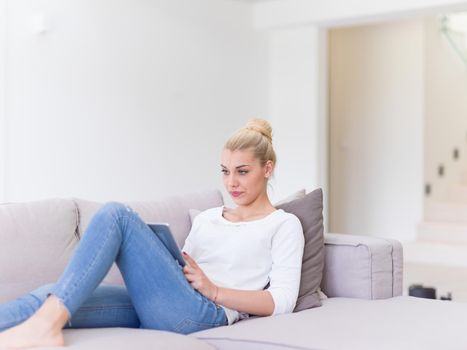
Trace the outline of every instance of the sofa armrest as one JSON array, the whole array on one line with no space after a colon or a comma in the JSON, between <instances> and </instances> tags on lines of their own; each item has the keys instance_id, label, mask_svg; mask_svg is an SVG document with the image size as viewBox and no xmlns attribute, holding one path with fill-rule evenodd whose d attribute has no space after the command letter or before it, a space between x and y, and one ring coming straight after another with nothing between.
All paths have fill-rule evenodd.
<instances>
[{"instance_id":1,"label":"sofa armrest","mask_svg":"<svg viewBox=\"0 0 467 350\"><path fill-rule=\"evenodd\" d=\"M325 263L321 288L328 297L345 297L367 299L382 299L402 295L402 245L398 241L374 237L329 233L325 235Z\"/></svg>"}]
</instances>

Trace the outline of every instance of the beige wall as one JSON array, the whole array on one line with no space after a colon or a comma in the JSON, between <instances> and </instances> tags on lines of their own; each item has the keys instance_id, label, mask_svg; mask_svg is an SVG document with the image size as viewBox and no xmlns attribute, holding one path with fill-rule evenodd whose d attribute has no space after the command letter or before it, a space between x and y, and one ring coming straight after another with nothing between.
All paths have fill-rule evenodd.
<instances>
[{"instance_id":1,"label":"beige wall","mask_svg":"<svg viewBox=\"0 0 467 350\"><path fill-rule=\"evenodd\" d=\"M422 216L423 162L422 73L422 23L419 19L367 26L330 30L330 231L391 237L403 240L409 240L415 238L416 226Z\"/></svg>"},{"instance_id":2,"label":"beige wall","mask_svg":"<svg viewBox=\"0 0 467 350\"><path fill-rule=\"evenodd\" d=\"M459 183L461 172L467 170L467 67L448 42L445 36L440 34L440 24L438 18L432 17L424 20L424 95L425 139L424 174L426 182L431 184L432 193L428 198L439 200L447 199L447 193L452 185ZM437 170L440 163L445 167L445 174L442 178L438 176ZM453 149L457 147L460 151L460 159L457 161L453 159Z\"/></svg>"}]
</instances>

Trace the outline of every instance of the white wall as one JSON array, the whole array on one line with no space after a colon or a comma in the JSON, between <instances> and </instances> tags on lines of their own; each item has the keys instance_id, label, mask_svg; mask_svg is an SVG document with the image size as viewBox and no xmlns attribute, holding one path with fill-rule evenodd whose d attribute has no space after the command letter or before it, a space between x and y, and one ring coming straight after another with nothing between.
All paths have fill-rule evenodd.
<instances>
[{"instance_id":1,"label":"white wall","mask_svg":"<svg viewBox=\"0 0 467 350\"><path fill-rule=\"evenodd\" d=\"M218 170L219 151L226 137L253 115L271 118L276 134L275 143L279 158L272 199L278 199L299 188L326 187L327 157L326 108L326 56L325 33L314 26L378 18L386 14L393 16L406 12L463 7L465 3L439 0L423 1L363 1L359 3L292 1L274 1L251 5L240 2L215 0L99 1L43 1L21 0L9 2L9 48L0 46L0 68L8 50L8 84L0 78L0 89L8 85L8 99L0 102L0 106L7 106L7 120L2 123L0 107L0 131L7 124L10 143L0 142L10 151L0 158L0 184L3 176L9 191L3 194L0 185L0 200L27 200L55 196L79 196L92 199L144 199L221 185ZM37 13L45 15L48 31L42 35L32 34L32 16Z\"/></svg>"},{"instance_id":2,"label":"white wall","mask_svg":"<svg viewBox=\"0 0 467 350\"><path fill-rule=\"evenodd\" d=\"M16 0L8 2L8 49L0 48L2 58L7 54L8 65L7 78L7 101L8 149L6 156L6 192L0 200L19 201L58 196L75 196L98 200L124 200L158 198L165 195L221 186L219 166L221 148L226 137L252 116L267 116L267 42L264 34L253 30L251 7L243 3L214 0L164 0L60 1ZM47 32L38 35L33 32L33 20L43 16Z\"/></svg>"},{"instance_id":3,"label":"white wall","mask_svg":"<svg viewBox=\"0 0 467 350\"><path fill-rule=\"evenodd\" d=\"M7 136L6 123L6 112L5 98L6 92L6 81L5 77L6 73L6 34L6 0L0 0L0 25L0 49L0 202L5 198L6 182L6 169L5 165L6 157Z\"/></svg>"},{"instance_id":4,"label":"white wall","mask_svg":"<svg viewBox=\"0 0 467 350\"><path fill-rule=\"evenodd\" d=\"M321 46L325 44L324 33L316 28L292 28L292 29L271 30L269 52L270 61L269 80L269 112L274 129L274 140L277 151L278 160L272 192L278 200L301 188L312 190L318 187L326 186L325 170L322 166L323 147L326 143L326 134L323 122L325 115L323 103L326 99L320 99L321 86L326 80L319 68L323 60Z\"/></svg>"},{"instance_id":5,"label":"white wall","mask_svg":"<svg viewBox=\"0 0 467 350\"><path fill-rule=\"evenodd\" d=\"M334 232L383 236L406 240L415 238L417 223L421 220L423 203L423 164L422 37L423 27L420 19L382 24L332 30L330 36L330 229Z\"/></svg>"},{"instance_id":6,"label":"white wall","mask_svg":"<svg viewBox=\"0 0 467 350\"><path fill-rule=\"evenodd\" d=\"M439 18L431 17L424 20L424 106L426 122L425 127L425 181L431 184L432 192L428 199L444 200L448 199L447 195L452 185L459 184L461 172L467 170L467 97L467 67L451 46L445 36L441 35ZM456 161L453 157L453 148L458 148L460 152L460 159ZM440 164L444 165L445 173L443 177L439 177L437 171Z\"/></svg>"}]
</instances>

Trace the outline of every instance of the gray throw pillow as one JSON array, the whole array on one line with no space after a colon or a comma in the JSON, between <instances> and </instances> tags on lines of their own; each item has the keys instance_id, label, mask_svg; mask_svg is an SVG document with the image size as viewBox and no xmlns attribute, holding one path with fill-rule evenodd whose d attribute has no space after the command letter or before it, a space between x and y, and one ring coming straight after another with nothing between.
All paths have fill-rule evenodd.
<instances>
[{"instance_id":1,"label":"gray throw pillow","mask_svg":"<svg viewBox=\"0 0 467 350\"><path fill-rule=\"evenodd\" d=\"M321 189L316 189L302 198L276 206L277 209L282 209L297 216L303 227L305 242L302 264L301 278L299 294L294 311L295 312L319 306L321 306L321 303L318 290L319 290L323 272L324 264L324 254L323 217L322 213L323 207L323 195Z\"/></svg>"}]
</instances>

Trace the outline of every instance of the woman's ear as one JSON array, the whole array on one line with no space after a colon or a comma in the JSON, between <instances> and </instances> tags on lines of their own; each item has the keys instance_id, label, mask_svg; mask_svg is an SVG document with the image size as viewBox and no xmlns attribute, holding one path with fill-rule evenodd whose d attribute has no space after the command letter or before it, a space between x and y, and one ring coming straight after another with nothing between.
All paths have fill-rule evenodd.
<instances>
[{"instance_id":1,"label":"woman's ear","mask_svg":"<svg viewBox=\"0 0 467 350\"><path fill-rule=\"evenodd\" d=\"M270 160L268 160L265 165L265 178L269 178L271 175L273 171L274 165L272 161Z\"/></svg>"}]
</instances>

